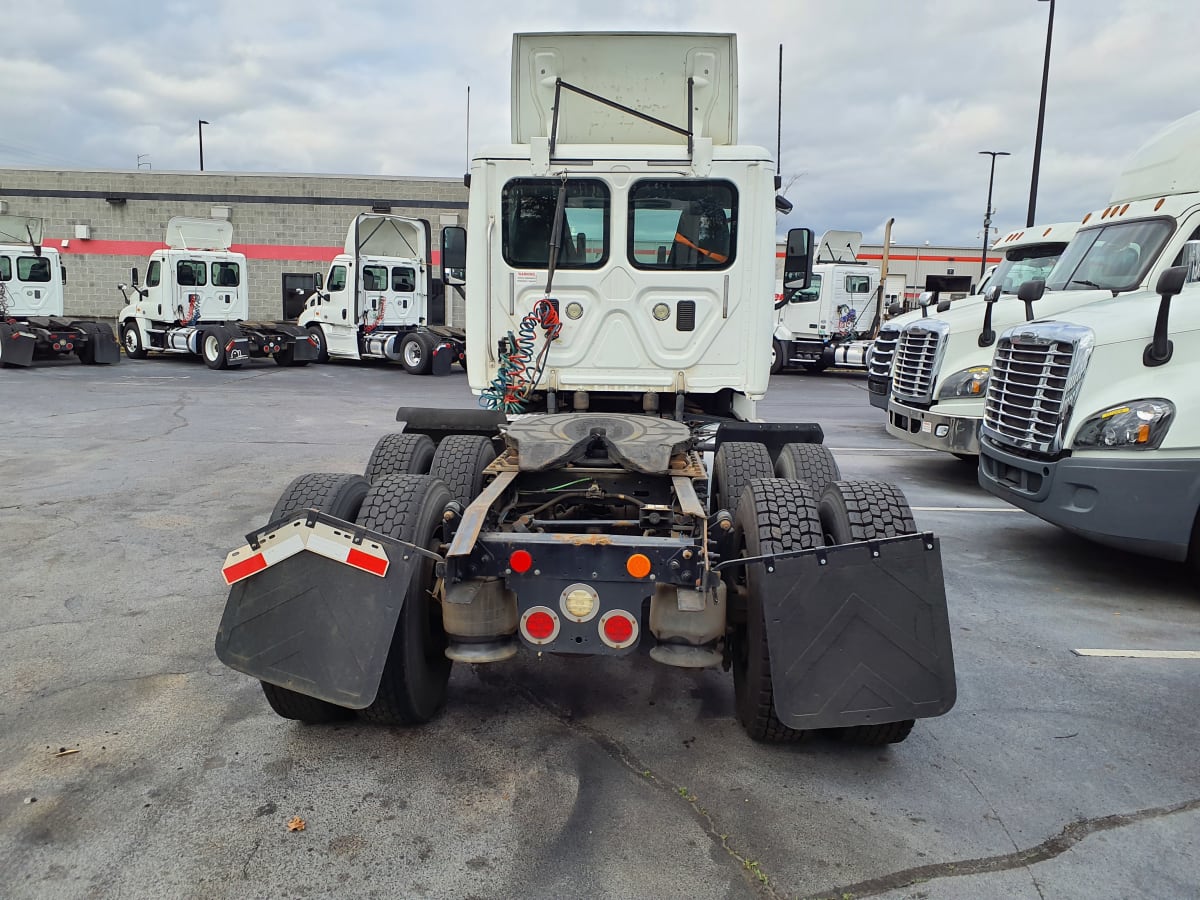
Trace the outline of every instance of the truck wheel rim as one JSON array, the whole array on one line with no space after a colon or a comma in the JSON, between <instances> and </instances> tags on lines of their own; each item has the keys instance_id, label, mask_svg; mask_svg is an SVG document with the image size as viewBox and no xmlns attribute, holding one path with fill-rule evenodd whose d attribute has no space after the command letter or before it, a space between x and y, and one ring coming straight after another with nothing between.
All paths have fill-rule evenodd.
<instances>
[{"instance_id":1,"label":"truck wheel rim","mask_svg":"<svg viewBox=\"0 0 1200 900\"><path fill-rule=\"evenodd\" d=\"M406 343L404 350L404 359L407 364L411 366L417 366L421 363L423 352L418 341L413 340Z\"/></svg>"},{"instance_id":2,"label":"truck wheel rim","mask_svg":"<svg viewBox=\"0 0 1200 900\"><path fill-rule=\"evenodd\" d=\"M206 358L216 361L219 358L220 350L219 342L216 336L211 334L205 337L204 349Z\"/></svg>"},{"instance_id":3,"label":"truck wheel rim","mask_svg":"<svg viewBox=\"0 0 1200 900\"><path fill-rule=\"evenodd\" d=\"M127 328L125 334L125 344L127 352L136 352L138 348L138 339L136 334L132 328Z\"/></svg>"}]
</instances>

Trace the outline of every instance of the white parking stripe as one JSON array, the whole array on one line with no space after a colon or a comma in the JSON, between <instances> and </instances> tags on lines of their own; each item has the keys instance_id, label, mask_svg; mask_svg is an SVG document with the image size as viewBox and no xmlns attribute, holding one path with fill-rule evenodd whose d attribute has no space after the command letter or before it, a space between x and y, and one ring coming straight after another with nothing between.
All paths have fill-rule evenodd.
<instances>
[{"instance_id":1,"label":"white parking stripe","mask_svg":"<svg viewBox=\"0 0 1200 900\"><path fill-rule=\"evenodd\" d=\"M912 506L912 511L945 512L1021 512L1023 511L1015 507L934 507Z\"/></svg>"},{"instance_id":2,"label":"white parking stripe","mask_svg":"<svg viewBox=\"0 0 1200 900\"><path fill-rule=\"evenodd\" d=\"M1184 650L1147 650L1125 649L1072 649L1073 653L1078 656L1135 658L1170 659L1200 659L1200 651Z\"/></svg>"},{"instance_id":3,"label":"white parking stripe","mask_svg":"<svg viewBox=\"0 0 1200 900\"><path fill-rule=\"evenodd\" d=\"M829 447L830 452L857 453L937 453L941 451L924 448L886 448L864 447Z\"/></svg>"}]
</instances>

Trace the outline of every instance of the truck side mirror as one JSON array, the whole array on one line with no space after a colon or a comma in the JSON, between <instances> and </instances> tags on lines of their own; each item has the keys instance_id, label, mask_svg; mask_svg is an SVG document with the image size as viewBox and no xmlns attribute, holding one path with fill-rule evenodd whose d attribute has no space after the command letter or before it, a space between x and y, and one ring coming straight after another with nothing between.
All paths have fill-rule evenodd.
<instances>
[{"instance_id":1,"label":"truck side mirror","mask_svg":"<svg viewBox=\"0 0 1200 900\"><path fill-rule=\"evenodd\" d=\"M998 283L987 288L983 296L985 304L985 312L982 330L978 339L978 346L983 347L990 346L995 342L996 336L991 324L994 305L1000 298L1003 290Z\"/></svg>"},{"instance_id":2,"label":"truck side mirror","mask_svg":"<svg viewBox=\"0 0 1200 900\"><path fill-rule=\"evenodd\" d=\"M1155 288L1161 297L1152 342L1144 349L1143 364L1148 367L1156 367L1164 364L1171 359L1173 351L1173 343L1167 338L1170 302L1172 297L1180 293L1188 278L1190 268L1187 264L1166 269L1159 277Z\"/></svg>"},{"instance_id":3,"label":"truck side mirror","mask_svg":"<svg viewBox=\"0 0 1200 900\"><path fill-rule=\"evenodd\" d=\"M949 299L939 301L936 307L936 311L940 313L948 311L951 307L951 300Z\"/></svg>"},{"instance_id":4,"label":"truck side mirror","mask_svg":"<svg viewBox=\"0 0 1200 900\"><path fill-rule=\"evenodd\" d=\"M789 230L787 237L784 266L784 283L793 290L804 290L810 286L812 277L813 231L808 228L795 228Z\"/></svg>"},{"instance_id":5,"label":"truck side mirror","mask_svg":"<svg viewBox=\"0 0 1200 900\"><path fill-rule=\"evenodd\" d=\"M131 270L131 285L136 289L139 285L139 273L137 267L133 267Z\"/></svg>"},{"instance_id":6,"label":"truck side mirror","mask_svg":"<svg viewBox=\"0 0 1200 900\"><path fill-rule=\"evenodd\" d=\"M323 276L321 272L316 272L313 276L314 282L314 286L315 290L319 291L323 289Z\"/></svg>"},{"instance_id":7,"label":"truck side mirror","mask_svg":"<svg viewBox=\"0 0 1200 900\"><path fill-rule=\"evenodd\" d=\"M918 295L918 304L922 311L922 318L929 316L927 311L930 304L934 302L935 292L929 291L924 291Z\"/></svg>"},{"instance_id":8,"label":"truck side mirror","mask_svg":"<svg viewBox=\"0 0 1200 900\"><path fill-rule=\"evenodd\" d=\"M442 228L441 237L441 260L442 280L445 285L465 285L466 253L466 229L460 226L447 226Z\"/></svg>"},{"instance_id":9,"label":"truck side mirror","mask_svg":"<svg viewBox=\"0 0 1200 900\"><path fill-rule=\"evenodd\" d=\"M1032 304L1043 296L1045 291L1045 282L1042 278L1023 282L1018 289L1018 298L1025 303L1026 321L1032 321L1034 317Z\"/></svg>"}]
</instances>

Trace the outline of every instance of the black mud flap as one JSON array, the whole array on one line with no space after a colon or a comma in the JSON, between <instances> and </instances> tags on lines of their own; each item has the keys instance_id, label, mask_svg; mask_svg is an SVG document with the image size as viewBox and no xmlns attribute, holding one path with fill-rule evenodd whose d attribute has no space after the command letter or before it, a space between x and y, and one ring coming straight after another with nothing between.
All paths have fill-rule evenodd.
<instances>
[{"instance_id":1,"label":"black mud flap","mask_svg":"<svg viewBox=\"0 0 1200 900\"><path fill-rule=\"evenodd\" d=\"M782 723L794 729L807 730L895 722L944 714L956 701L956 685L939 543L931 534L920 534L902 538L827 547L769 561L763 602L771 664L775 711Z\"/></svg>"},{"instance_id":2,"label":"black mud flap","mask_svg":"<svg viewBox=\"0 0 1200 900\"><path fill-rule=\"evenodd\" d=\"M453 345L450 341L440 340L433 345L431 360L430 374L436 376L450 375L451 367L457 356Z\"/></svg>"},{"instance_id":3,"label":"black mud flap","mask_svg":"<svg viewBox=\"0 0 1200 900\"><path fill-rule=\"evenodd\" d=\"M7 366L26 367L31 366L36 345L36 337L7 325L0 325L0 340L5 341L0 351L0 362Z\"/></svg>"},{"instance_id":4,"label":"black mud flap","mask_svg":"<svg viewBox=\"0 0 1200 900\"><path fill-rule=\"evenodd\" d=\"M347 708L362 709L374 702L399 615L417 562L411 550L376 533L368 532L371 540L384 546L390 564L383 578L310 552L301 552L232 585L216 639L216 655L225 665L258 679Z\"/></svg>"},{"instance_id":5,"label":"black mud flap","mask_svg":"<svg viewBox=\"0 0 1200 900\"><path fill-rule=\"evenodd\" d=\"M94 323L87 330L89 339L93 342L92 358L95 364L108 365L119 363L121 358L120 347L115 338L111 328L106 323Z\"/></svg>"},{"instance_id":6,"label":"black mud flap","mask_svg":"<svg viewBox=\"0 0 1200 900\"><path fill-rule=\"evenodd\" d=\"M319 356L319 351L306 334L302 336L297 336L293 339L292 350L292 359L296 362L313 362L317 360Z\"/></svg>"}]
</instances>

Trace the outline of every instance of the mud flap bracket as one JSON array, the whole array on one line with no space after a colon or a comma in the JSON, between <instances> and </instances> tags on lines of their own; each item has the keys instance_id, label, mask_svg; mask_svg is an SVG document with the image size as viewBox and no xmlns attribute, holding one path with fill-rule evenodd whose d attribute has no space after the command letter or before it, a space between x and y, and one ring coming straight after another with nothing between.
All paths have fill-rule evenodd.
<instances>
[{"instance_id":1,"label":"mud flap bracket","mask_svg":"<svg viewBox=\"0 0 1200 900\"><path fill-rule=\"evenodd\" d=\"M777 555L761 563L767 571L763 605L771 665L775 711L781 722L795 729L806 730L892 722L942 715L952 707L957 695L939 542L928 533Z\"/></svg>"}]
</instances>

